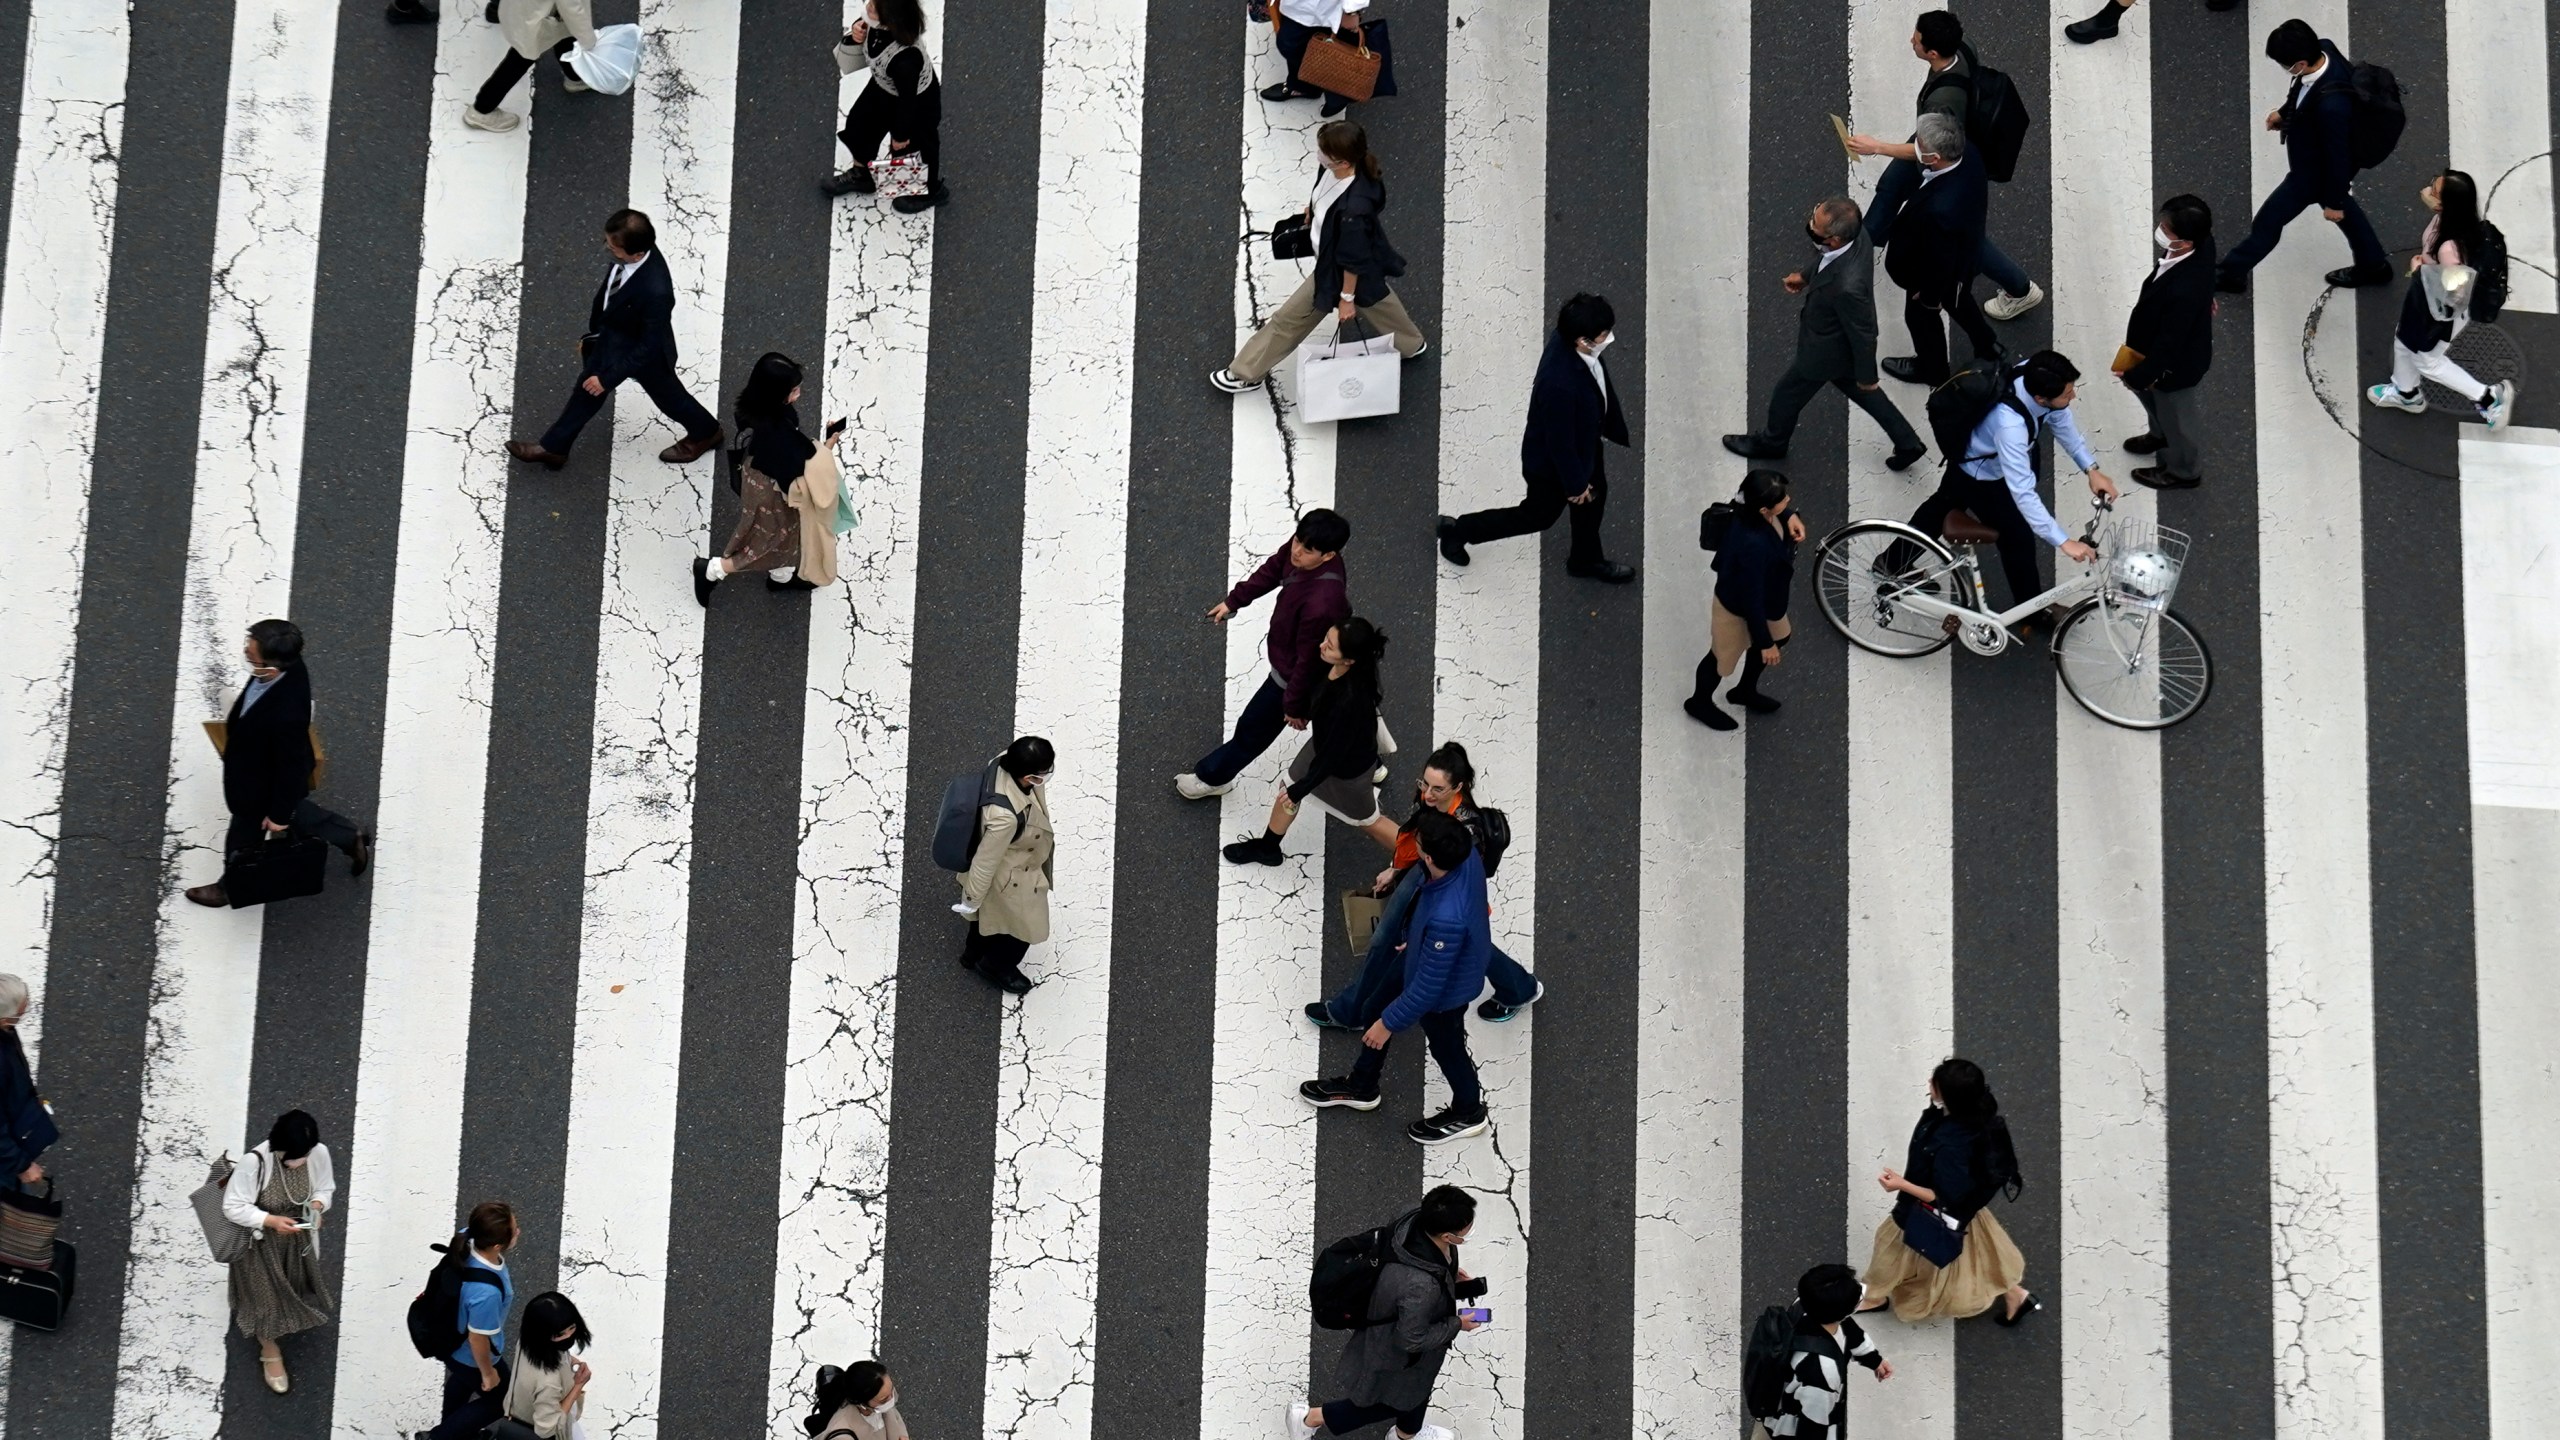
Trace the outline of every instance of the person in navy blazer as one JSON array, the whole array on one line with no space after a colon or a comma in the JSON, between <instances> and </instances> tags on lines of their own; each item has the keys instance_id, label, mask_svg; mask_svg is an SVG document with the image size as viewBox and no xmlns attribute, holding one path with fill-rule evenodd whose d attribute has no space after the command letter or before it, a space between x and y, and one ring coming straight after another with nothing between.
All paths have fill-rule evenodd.
<instances>
[{"instance_id":1,"label":"person in navy blazer","mask_svg":"<svg viewBox=\"0 0 2560 1440\"><path fill-rule=\"evenodd\" d=\"M615 211L604 223L604 242L614 263L598 286L591 304L587 333L581 337L582 374L560 416L538 442L508 440L506 448L516 459L559 470L581 430L601 408L607 395L625 380L636 381L662 413L681 428L683 437L660 452L662 462L685 465L714 449L726 435L719 422L685 388L675 368L679 353L672 323L674 292L671 272L656 247L653 224L645 214L628 208Z\"/></svg>"},{"instance_id":2,"label":"person in navy blazer","mask_svg":"<svg viewBox=\"0 0 2560 1440\"><path fill-rule=\"evenodd\" d=\"M2217 288L2228 293L2247 293L2249 272L2274 249L2289 223L2314 203L2344 234L2354 263L2326 273L2327 284L2343 288L2388 284L2396 276L2388 254L2350 189L2355 170L2350 139L2355 104L2350 63L2334 43L2319 37L2307 22L2293 17L2272 30L2265 44L2265 54L2294 77L2285 102L2265 118L2266 128L2278 133L2286 149L2288 173L2256 211L2249 234L2218 262Z\"/></svg>"},{"instance_id":3,"label":"person in navy blazer","mask_svg":"<svg viewBox=\"0 0 2560 1440\"><path fill-rule=\"evenodd\" d=\"M365 874L372 862L371 834L309 798L317 759L311 740L313 705L311 682L302 658L304 637L292 622L269 618L250 626L243 652L252 676L228 711L221 755L222 788L229 821L224 841L225 863L273 835L292 829L320 837L349 856L351 876ZM185 890L186 899L203 906L222 907L230 904L225 886L219 881Z\"/></svg>"},{"instance_id":4,"label":"person in navy blazer","mask_svg":"<svg viewBox=\"0 0 2560 1440\"><path fill-rule=\"evenodd\" d=\"M1914 356L1886 359L1879 368L1896 379L1934 386L1944 382L1951 372L1944 322L1950 317L1963 329L1977 358L2000 355L2002 348L1972 294L1987 218L1989 182L1982 155L1966 143L1960 123L1934 111L1919 118L1914 141L1924 178L1890 221L1886 273L1906 290L1905 318L1914 346Z\"/></svg>"},{"instance_id":5,"label":"person in navy blazer","mask_svg":"<svg viewBox=\"0 0 2560 1440\"><path fill-rule=\"evenodd\" d=\"M1630 445L1630 433L1620 393L1609 378L1602 354L1613 340L1614 312L1605 298L1587 293L1574 295L1562 308L1536 372L1522 444L1522 468L1527 494L1518 506L1437 518L1441 554L1456 566L1470 563L1467 545L1544 531L1569 510L1572 516L1567 574L1621 585L1633 579L1635 567L1605 558L1598 533L1605 514L1607 490L1602 442Z\"/></svg>"}]
</instances>

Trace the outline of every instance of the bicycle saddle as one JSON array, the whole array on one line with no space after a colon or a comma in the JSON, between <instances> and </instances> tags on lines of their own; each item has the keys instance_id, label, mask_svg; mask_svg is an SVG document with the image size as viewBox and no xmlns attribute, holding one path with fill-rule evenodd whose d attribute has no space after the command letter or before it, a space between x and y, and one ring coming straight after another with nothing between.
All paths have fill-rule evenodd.
<instances>
[{"instance_id":1,"label":"bicycle saddle","mask_svg":"<svg viewBox=\"0 0 2560 1440\"><path fill-rule=\"evenodd\" d=\"M1980 521L1968 511L1960 509L1949 512L1941 526L1942 538L1952 544L1968 545L1995 543L1998 538L1998 531Z\"/></svg>"}]
</instances>

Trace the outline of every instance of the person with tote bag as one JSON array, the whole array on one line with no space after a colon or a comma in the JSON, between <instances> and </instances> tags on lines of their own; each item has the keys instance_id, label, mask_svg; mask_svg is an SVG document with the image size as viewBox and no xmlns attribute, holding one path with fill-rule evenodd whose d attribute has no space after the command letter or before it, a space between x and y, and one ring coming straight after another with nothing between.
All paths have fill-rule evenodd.
<instances>
[{"instance_id":1,"label":"person with tote bag","mask_svg":"<svg viewBox=\"0 0 2560 1440\"><path fill-rule=\"evenodd\" d=\"M501 1417L491 1425L487 1440L587 1440L582 1420L583 1395L593 1373L587 1363L568 1352L586 1348L593 1338L577 1307L563 1293L544 1292L528 1302L519 1325L517 1358L504 1390Z\"/></svg>"},{"instance_id":2,"label":"person with tote bag","mask_svg":"<svg viewBox=\"0 0 2560 1440\"><path fill-rule=\"evenodd\" d=\"M258 1342L263 1383L272 1393L287 1394L291 1385L278 1342L282 1337L318 1328L329 1321L327 1281L321 1267L318 1234L336 1191L331 1157L313 1117L296 1108L277 1116L266 1140L251 1149L234 1169L223 1195L222 1210L227 1220L252 1234L253 1242L228 1263L230 1308L240 1333Z\"/></svg>"},{"instance_id":3,"label":"person with tote bag","mask_svg":"<svg viewBox=\"0 0 2560 1440\"><path fill-rule=\"evenodd\" d=\"M1357 122L1337 120L1324 124L1317 133L1321 164L1304 216L1306 234L1315 237L1313 273L1285 298L1227 366L1211 373L1211 384L1230 395L1259 389L1279 363L1296 351L1328 312L1342 327L1365 321L1373 334L1383 330L1403 361L1422 357L1430 346L1387 281L1406 272L1404 259L1392 246L1378 218L1387 201L1380 165Z\"/></svg>"}]
</instances>

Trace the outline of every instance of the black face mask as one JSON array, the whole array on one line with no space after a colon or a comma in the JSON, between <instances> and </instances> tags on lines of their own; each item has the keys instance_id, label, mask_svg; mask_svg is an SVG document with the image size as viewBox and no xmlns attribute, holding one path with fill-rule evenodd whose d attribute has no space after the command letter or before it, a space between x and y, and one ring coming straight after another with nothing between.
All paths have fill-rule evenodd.
<instances>
[{"instance_id":1,"label":"black face mask","mask_svg":"<svg viewBox=\"0 0 2560 1440\"><path fill-rule=\"evenodd\" d=\"M1806 234L1813 245L1817 250L1827 252L1834 247L1833 242L1826 236L1817 230L1808 227Z\"/></svg>"}]
</instances>

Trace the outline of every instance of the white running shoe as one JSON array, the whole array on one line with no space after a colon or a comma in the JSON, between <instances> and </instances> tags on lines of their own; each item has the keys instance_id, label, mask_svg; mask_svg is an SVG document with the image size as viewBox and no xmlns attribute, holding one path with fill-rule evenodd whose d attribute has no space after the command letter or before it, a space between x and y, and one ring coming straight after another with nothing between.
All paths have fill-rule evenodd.
<instances>
[{"instance_id":1,"label":"white running shoe","mask_svg":"<svg viewBox=\"0 0 2560 1440\"><path fill-rule=\"evenodd\" d=\"M2032 280L2026 295L2016 296L2002 293L1983 303L1982 310L1988 318L1998 321L2010 321L2030 311L2044 302L2047 294Z\"/></svg>"},{"instance_id":2,"label":"white running shoe","mask_svg":"<svg viewBox=\"0 0 2560 1440\"><path fill-rule=\"evenodd\" d=\"M1456 1432L1447 1427L1428 1422L1414 1435L1413 1440L1457 1440Z\"/></svg>"},{"instance_id":3,"label":"white running shoe","mask_svg":"<svg viewBox=\"0 0 2560 1440\"><path fill-rule=\"evenodd\" d=\"M466 101L463 117L465 124L473 128L492 133L506 133L517 129L522 123L522 117L513 112L501 109L482 113Z\"/></svg>"},{"instance_id":4,"label":"white running shoe","mask_svg":"<svg viewBox=\"0 0 2560 1440\"><path fill-rule=\"evenodd\" d=\"M1284 1409L1284 1435L1289 1440L1312 1440L1318 1433L1318 1428L1305 1425L1302 1418L1309 1407L1299 1402L1291 1402Z\"/></svg>"},{"instance_id":5,"label":"white running shoe","mask_svg":"<svg viewBox=\"0 0 2560 1440\"><path fill-rule=\"evenodd\" d=\"M1186 800L1200 800L1224 795L1233 788L1233 782L1222 785L1211 785L1203 781L1195 773L1185 772L1174 777L1174 787L1179 795Z\"/></svg>"},{"instance_id":6,"label":"white running shoe","mask_svg":"<svg viewBox=\"0 0 2560 1440\"><path fill-rule=\"evenodd\" d=\"M2480 418L2490 431L2502 430L2508 424L2516 394L2516 388L2513 380L2501 380L2491 387L2491 400L2480 408Z\"/></svg>"},{"instance_id":7,"label":"white running shoe","mask_svg":"<svg viewBox=\"0 0 2560 1440\"><path fill-rule=\"evenodd\" d=\"M2386 381L2369 386L2365 393L2369 403L2380 408L2395 409L2414 414L2423 414L2430 408L2423 393L2411 394L2399 390L2393 383Z\"/></svg>"}]
</instances>

